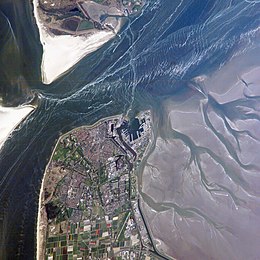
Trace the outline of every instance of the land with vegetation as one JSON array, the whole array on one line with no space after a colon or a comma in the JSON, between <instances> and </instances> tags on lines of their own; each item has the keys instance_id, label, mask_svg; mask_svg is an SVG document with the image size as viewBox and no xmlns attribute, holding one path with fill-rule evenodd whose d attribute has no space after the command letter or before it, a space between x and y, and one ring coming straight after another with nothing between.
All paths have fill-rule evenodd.
<instances>
[{"instance_id":1,"label":"land with vegetation","mask_svg":"<svg viewBox=\"0 0 260 260\"><path fill-rule=\"evenodd\" d=\"M41 18L48 30L56 35L62 35L66 34L75 35L80 35L88 33L92 33L96 30L116 30L120 21L120 18L138 13L144 5L144 0L138 0L140 1L132 0L97 0L91 1L87 0L83 1L75 0L39 0L39 13Z\"/></svg>"},{"instance_id":2,"label":"land with vegetation","mask_svg":"<svg viewBox=\"0 0 260 260\"><path fill-rule=\"evenodd\" d=\"M151 139L151 116L149 111L144 111L131 121L121 116L106 119L91 127L82 127L75 129L61 137L58 142L45 172L39 201L37 258L50 260L57 259L157 259L156 255L140 211L138 201L139 197L136 170L146 151Z\"/></svg>"},{"instance_id":3,"label":"land with vegetation","mask_svg":"<svg viewBox=\"0 0 260 260\"><path fill-rule=\"evenodd\" d=\"M34 14L37 26L39 30L40 39L43 49L41 71L42 83L49 84L65 73L83 58L87 55L93 52L117 35L127 17L140 14L145 2L144 0L99 0L93 1L87 0L83 1L75 0L33 0Z\"/></svg>"}]
</instances>

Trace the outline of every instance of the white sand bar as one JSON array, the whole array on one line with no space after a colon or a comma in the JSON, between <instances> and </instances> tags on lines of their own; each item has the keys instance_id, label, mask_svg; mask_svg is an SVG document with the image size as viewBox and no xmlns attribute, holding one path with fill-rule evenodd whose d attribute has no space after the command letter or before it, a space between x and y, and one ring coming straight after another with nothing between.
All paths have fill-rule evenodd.
<instances>
[{"instance_id":1,"label":"white sand bar","mask_svg":"<svg viewBox=\"0 0 260 260\"><path fill-rule=\"evenodd\" d=\"M39 16L38 9L38 0L33 0L34 8L34 14L39 31L40 36L40 40L43 47L43 53L41 67L42 82L45 84L50 84L56 79L67 71L84 57L92 52L96 50L115 36L114 32L108 31L98 31L89 36L81 36L61 35L57 36L49 33L44 26Z\"/></svg>"},{"instance_id":2,"label":"white sand bar","mask_svg":"<svg viewBox=\"0 0 260 260\"><path fill-rule=\"evenodd\" d=\"M12 107L1 107L0 105L0 149L1 149L5 141L6 141L10 134L13 130L34 108L31 106L26 106L14 108Z\"/></svg>"},{"instance_id":3,"label":"white sand bar","mask_svg":"<svg viewBox=\"0 0 260 260\"><path fill-rule=\"evenodd\" d=\"M114 36L114 34L110 32L101 31L87 38L82 36L72 36L68 35L56 36L45 35L44 40L42 40L43 46L43 53L41 70L42 72L42 79L43 83L48 84L52 82L78 62L84 57L88 54L96 50Z\"/></svg>"}]
</instances>

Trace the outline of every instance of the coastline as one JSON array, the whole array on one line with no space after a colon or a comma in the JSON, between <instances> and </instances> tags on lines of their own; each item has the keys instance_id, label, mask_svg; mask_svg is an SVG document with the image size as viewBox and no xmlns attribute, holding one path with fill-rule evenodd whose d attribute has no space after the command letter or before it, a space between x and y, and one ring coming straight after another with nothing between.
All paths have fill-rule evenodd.
<instances>
[{"instance_id":1,"label":"coastline","mask_svg":"<svg viewBox=\"0 0 260 260\"><path fill-rule=\"evenodd\" d=\"M46 172L50 164L55 151L58 144L60 140L63 136L67 135L71 132L81 128L85 128L90 129L95 127L99 124L100 124L104 121L111 119L119 118L119 121L122 116L122 114L111 116L110 116L103 118L100 119L91 125L86 125L80 126L69 131L64 134L60 135L56 142L56 143L52 151L52 153L44 171L43 178L42 177L41 187L39 195L38 206L37 221L36 242L37 246L36 251L36 260L40 260L44 259L44 252L45 246L47 221L47 217L46 213L42 204L43 202L43 190L44 184L46 177Z\"/></svg>"},{"instance_id":2,"label":"coastline","mask_svg":"<svg viewBox=\"0 0 260 260\"><path fill-rule=\"evenodd\" d=\"M33 5L34 15L39 32L40 37L40 41L43 48L42 60L41 65L41 72L42 82L47 85L51 83L65 73L70 69L83 58L89 54L95 51L103 45L110 40L115 37L122 25L120 22L114 33L111 31L99 31L91 35L87 36L81 36L63 35L57 36L49 34L43 23L40 20L38 9L38 0L33 0Z\"/></svg>"},{"instance_id":3,"label":"coastline","mask_svg":"<svg viewBox=\"0 0 260 260\"><path fill-rule=\"evenodd\" d=\"M36 244L37 248L36 249L36 260L39 260L44 259L45 242L46 238L47 226L47 215L44 209L44 205L42 205L43 199L43 189L46 176L46 171L48 168L59 140L61 138L59 138L53 150L49 161L45 169L42 180L41 185L40 194L39 192L38 210L37 217Z\"/></svg>"},{"instance_id":4,"label":"coastline","mask_svg":"<svg viewBox=\"0 0 260 260\"><path fill-rule=\"evenodd\" d=\"M29 114L35 110L35 107L31 105L22 106L16 107L4 107L0 105L0 118L1 122L0 131L0 149L3 147L5 142L13 131Z\"/></svg>"}]
</instances>

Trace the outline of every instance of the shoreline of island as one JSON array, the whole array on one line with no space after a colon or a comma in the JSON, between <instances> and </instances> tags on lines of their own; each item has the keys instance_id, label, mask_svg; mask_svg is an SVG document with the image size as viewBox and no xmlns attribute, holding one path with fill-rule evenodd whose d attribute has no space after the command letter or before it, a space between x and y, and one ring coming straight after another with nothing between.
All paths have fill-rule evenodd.
<instances>
[{"instance_id":1,"label":"shoreline of island","mask_svg":"<svg viewBox=\"0 0 260 260\"><path fill-rule=\"evenodd\" d=\"M33 7L34 15L39 32L40 40L43 50L41 66L41 74L42 82L47 85L51 83L67 72L84 57L100 48L103 45L116 36L116 35L122 26L122 22L119 22L118 26L114 32L105 30L96 32L90 35L84 36L61 35L57 36L48 32L44 25L40 20L40 17L38 12L39 4L38 0L33 0Z\"/></svg>"}]
</instances>

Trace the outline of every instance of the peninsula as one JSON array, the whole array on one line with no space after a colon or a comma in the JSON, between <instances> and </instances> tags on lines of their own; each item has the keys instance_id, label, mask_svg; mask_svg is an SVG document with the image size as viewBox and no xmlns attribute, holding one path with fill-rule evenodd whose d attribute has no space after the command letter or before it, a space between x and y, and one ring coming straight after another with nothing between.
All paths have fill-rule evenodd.
<instances>
[{"instance_id":1,"label":"peninsula","mask_svg":"<svg viewBox=\"0 0 260 260\"><path fill-rule=\"evenodd\" d=\"M37 260L46 259L50 260L61 259L131 259L155 259L156 253L154 249L140 211L139 206L138 180L136 170L146 152L152 136L150 111L143 111L132 120L119 116L104 119L90 127L85 126L75 129L60 137L44 173L39 200L37 231Z\"/></svg>"}]
</instances>

